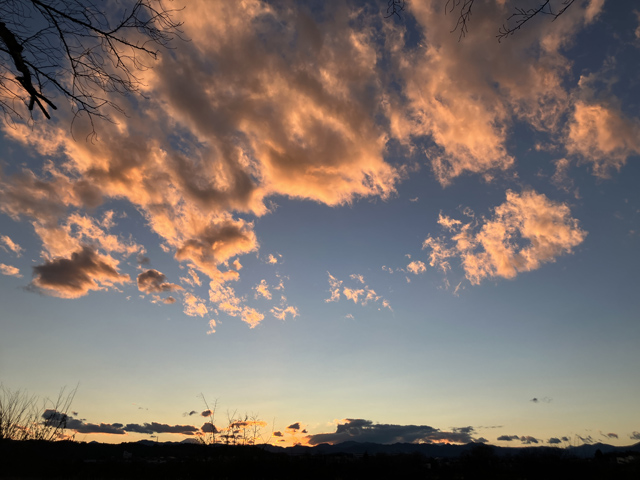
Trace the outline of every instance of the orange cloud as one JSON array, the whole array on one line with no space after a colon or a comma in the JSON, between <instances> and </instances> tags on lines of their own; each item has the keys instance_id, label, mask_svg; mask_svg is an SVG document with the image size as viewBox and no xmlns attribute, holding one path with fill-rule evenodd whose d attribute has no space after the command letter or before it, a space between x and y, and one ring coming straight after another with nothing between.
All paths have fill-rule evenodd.
<instances>
[{"instance_id":1,"label":"orange cloud","mask_svg":"<svg viewBox=\"0 0 640 480\"><path fill-rule=\"evenodd\" d=\"M284 308L276 307L271 308L271 312L275 318L285 321L287 314L290 314L292 318L296 318L299 314L298 310L296 307L288 305Z\"/></svg>"},{"instance_id":2,"label":"orange cloud","mask_svg":"<svg viewBox=\"0 0 640 480\"><path fill-rule=\"evenodd\" d=\"M208 310L203 300L195 295L185 291L183 302L184 308L184 314L191 316L198 316L203 317L208 314Z\"/></svg>"},{"instance_id":3,"label":"orange cloud","mask_svg":"<svg viewBox=\"0 0 640 480\"><path fill-rule=\"evenodd\" d=\"M385 160L389 139L411 148L415 140L435 145L425 150L436 176L443 186L462 174L475 173L487 178L511 168L515 161L506 148L506 137L515 117L539 130L554 131L570 100L562 85L569 64L560 52L580 25L593 21L603 6L599 0L568 10L562 29L545 30L541 22L499 49L495 45L496 20L504 17L504 2L490 2L475 17L470 37L459 43L445 19L441 0L416 2L409 7L425 37L422 46L406 48L401 28L387 22L380 31L377 17L345 4L326 6L322 22L316 22L307 9L260 1L218 2L191 0L176 12L176 21L184 21L185 36L191 39L143 73L147 98L139 107L120 101L128 117L115 113L116 124L100 124L97 142L74 141L67 128L69 120L61 110L59 123L18 124L4 134L50 158L39 172L27 170L10 175L0 171L0 210L15 219L28 218L42 241L45 266L83 260L85 246L105 265L114 268L76 268L66 287L46 276L46 268L33 284L71 298L125 279L116 271L117 259L145 251L144 247L110 233L114 213L96 219L86 212L112 200L127 202L141 214L149 229L160 237L161 247L190 270L181 282L194 288L201 285L200 274L210 278L209 302L186 292L183 301L187 315L205 316L213 308L256 327L264 317L228 284L241 278L239 256L260 250L252 219L269 213L264 200L276 194L338 206L369 197L390 198L408 168ZM592 115L577 108L567 148L579 155L578 141L594 129L601 133L596 150L620 156L636 150L630 133L623 147L610 147L605 133L617 125L589 127ZM344 295L358 303L377 302L389 306L372 288L349 288L330 275L330 302ZM487 263L471 255L465 244L481 245L481 241L454 223L456 247L467 254L467 268ZM432 239L430 264L447 271L448 250ZM83 138L91 128L81 116L72 124L77 138ZM283 304L271 313L279 317L295 313ZM380 69L390 52L393 75ZM412 261L414 274L427 267ZM280 259L271 254L266 262L275 263Z\"/></svg>"},{"instance_id":4,"label":"orange cloud","mask_svg":"<svg viewBox=\"0 0 640 480\"><path fill-rule=\"evenodd\" d=\"M408 271L416 275L418 275L425 272L426 268L425 264L421 261L411 261L407 266L407 271Z\"/></svg>"},{"instance_id":5,"label":"orange cloud","mask_svg":"<svg viewBox=\"0 0 640 480\"><path fill-rule=\"evenodd\" d=\"M13 241L9 236L5 235L0 235L0 244L5 244L5 248L0 245L0 248L7 249L12 252L18 257L20 257L24 249L18 244Z\"/></svg>"},{"instance_id":6,"label":"orange cloud","mask_svg":"<svg viewBox=\"0 0 640 480\"><path fill-rule=\"evenodd\" d=\"M640 121L636 119L628 119L618 108L601 103L589 104L579 100L575 105L572 119L569 124L566 140L566 147L569 154L580 156L584 161L591 163L595 176L607 178L612 170L619 170L625 164L628 157L634 154L640 154Z\"/></svg>"},{"instance_id":7,"label":"orange cloud","mask_svg":"<svg viewBox=\"0 0 640 480\"><path fill-rule=\"evenodd\" d=\"M22 276L19 269L18 268L13 266L0 263L0 273L7 276L14 276L19 278L23 277Z\"/></svg>"},{"instance_id":8,"label":"orange cloud","mask_svg":"<svg viewBox=\"0 0 640 480\"><path fill-rule=\"evenodd\" d=\"M452 233L450 239L453 245L449 246L447 239L430 237L425 240L423 248L431 248L431 264L446 272L450 267L448 258L459 257L467 279L473 284L478 284L487 277L513 278L520 272L535 270L543 263L552 262L560 255L571 253L573 248L583 242L587 233L578 226L578 221L570 216L569 207L564 204L553 202L544 195L531 191L525 191L520 194L507 190L505 202L494 209L494 215L489 219L484 219L479 225L467 224L455 225L456 230ZM445 225L453 225L443 217Z\"/></svg>"},{"instance_id":9,"label":"orange cloud","mask_svg":"<svg viewBox=\"0 0 640 480\"><path fill-rule=\"evenodd\" d=\"M261 296L267 299L271 299L272 295L270 291L269 292L269 287L265 280L264 279L260 281L260 283L255 287L256 293L256 297Z\"/></svg>"},{"instance_id":10,"label":"orange cloud","mask_svg":"<svg viewBox=\"0 0 640 480\"><path fill-rule=\"evenodd\" d=\"M487 179L513 167L515 160L506 147L507 135L515 117L537 130L555 132L570 103L569 95L563 86L564 77L569 73L570 63L561 53L561 48L571 40L579 28L595 19L602 9L602 1L594 1L568 10L563 18L563 28L550 28L550 22L533 24L498 47L496 43L496 32L513 7L503 2L485 2L480 9L474 10L473 20L465 38L459 41L458 32L452 33L457 18L456 13L444 15L448 5L438 0L412 2L408 7L425 37L416 48L407 51L401 33L390 40L398 54L397 69L404 86L405 101L391 95L386 104L392 135L407 146L414 147L413 140L426 137L436 144L425 151L437 179L444 185L450 184L455 178L466 173L480 174Z\"/></svg>"}]
</instances>

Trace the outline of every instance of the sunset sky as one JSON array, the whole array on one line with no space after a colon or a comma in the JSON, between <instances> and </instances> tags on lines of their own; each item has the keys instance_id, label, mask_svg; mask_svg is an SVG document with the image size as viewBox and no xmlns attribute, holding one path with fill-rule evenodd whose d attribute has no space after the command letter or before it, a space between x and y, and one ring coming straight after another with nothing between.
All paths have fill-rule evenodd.
<instances>
[{"instance_id":1,"label":"sunset sky","mask_svg":"<svg viewBox=\"0 0 640 480\"><path fill-rule=\"evenodd\" d=\"M460 9L445 13L445 0L408 1L401 18L385 18L387 1L190 1L174 15L184 33L141 73L144 96L114 97L127 116L111 111L114 122L98 122L94 139L83 116L75 119L62 98L51 122L34 110L33 121L2 126L0 150L0 381L7 387L54 398L61 387L78 388L72 407L77 440L119 442L151 438L180 441L195 435L206 420L201 393L210 404L217 401L216 425L224 426L228 411L255 414L280 434L271 443L485 441L497 445L608 443L623 446L640 442L640 187L640 6L631 1L578 0L556 21L541 15L501 42L495 37L516 6L538 6L542 1L477 0L464 38L455 28Z\"/></svg>"}]
</instances>

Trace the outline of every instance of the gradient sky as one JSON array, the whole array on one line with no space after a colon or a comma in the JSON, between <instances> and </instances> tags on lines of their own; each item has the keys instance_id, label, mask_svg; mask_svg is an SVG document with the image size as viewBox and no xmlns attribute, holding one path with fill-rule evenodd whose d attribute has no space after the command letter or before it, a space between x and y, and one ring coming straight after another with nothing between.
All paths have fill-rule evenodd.
<instances>
[{"instance_id":1,"label":"gradient sky","mask_svg":"<svg viewBox=\"0 0 640 480\"><path fill-rule=\"evenodd\" d=\"M640 188L640 13L632 1L579 0L554 22L542 16L499 44L495 34L520 1L477 1L467 36L459 40L456 11L445 14L443 0L408 1L401 19L385 19L386 1L281 2L192 0L176 15L189 42L178 41L142 74L146 98L116 99L129 116L113 113L114 123L99 122L95 141L85 141L87 123L78 117L70 134L71 112L60 109L49 123L35 113L33 122L2 127L0 185L0 379L5 386L54 397L62 386L78 387L73 406L79 440L137 441L155 430L164 441L188 438L167 432L201 428L202 395L218 403L217 424L223 425L227 410L256 414L285 435L276 441L486 441L498 445L596 442L626 445L640 441L640 321Z\"/></svg>"}]
</instances>

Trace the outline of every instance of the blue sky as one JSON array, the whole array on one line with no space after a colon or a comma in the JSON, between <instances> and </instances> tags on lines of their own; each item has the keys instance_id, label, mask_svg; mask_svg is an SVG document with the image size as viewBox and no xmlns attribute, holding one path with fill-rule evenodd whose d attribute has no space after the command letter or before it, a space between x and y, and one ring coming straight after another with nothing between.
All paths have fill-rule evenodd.
<instances>
[{"instance_id":1,"label":"blue sky","mask_svg":"<svg viewBox=\"0 0 640 480\"><path fill-rule=\"evenodd\" d=\"M112 112L115 123L98 123L95 142L84 142L82 116L69 132L71 113L61 109L50 123L39 117L3 128L0 180L0 379L5 386L51 397L62 386L79 386L73 405L80 439L119 442L149 437L132 429L105 435L105 425L201 426L204 419L184 413L205 409L199 394L218 402L217 423L223 426L227 410L256 413L288 443L373 438L377 441L486 441L498 444L601 441L625 446L640 439L636 400L640 394L638 300L640 105L637 93L640 17L631 2L579 1L554 22L539 17L499 44L494 34L517 2L479 2L464 39L451 32L457 16L443 13L441 1L408 2L402 19L383 19L386 2L330 2L312 9L296 3L255 2L190 2L178 15L190 43L178 43L143 74L147 99L118 98L128 117ZM156 429L163 440L187 438Z\"/></svg>"}]
</instances>

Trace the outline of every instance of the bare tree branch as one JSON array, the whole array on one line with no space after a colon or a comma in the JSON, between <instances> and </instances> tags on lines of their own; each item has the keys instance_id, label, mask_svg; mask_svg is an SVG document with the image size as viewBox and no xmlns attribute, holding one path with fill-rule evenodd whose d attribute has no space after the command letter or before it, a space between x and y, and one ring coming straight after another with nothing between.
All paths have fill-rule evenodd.
<instances>
[{"instance_id":1,"label":"bare tree branch","mask_svg":"<svg viewBox=\"0 0 640 480\"><path fill-rule=\"evenodd\" d=\"M64 97L70 104L75 118L84 112L93 126L95 117L110 120L109 109L124 113L114 99L114 95L140 94L143 86L139 73L150 67L145 59L156 59L160 49L167 48L176 37L181 38L181 24L172 19L175 10L166 8L161 0L129 0L108 4L119 8L106 12L106 4L97 0L2 0L0 5L0 108L7 119L14 121L23 117L19 112L19 103L25 103L31 115L35 104L47 119L51 117L46 107L57 109L52 99L56 95Z\"/></svg>"},{"instance_id":2,"label":"bare tree branch","mask_svg":"<svg viewBox=\"0 0 640 480\"><path fill-rule=\"evenodd\" d=\"M401 12L405 9L405 0L388 0L387 15L384 17L387 18L394 16L394 15L401 19L400 11Z\"/></svg>"},{"instance_id":3,"label":"bare tree branch","mask_svg":"<svg viewBox=\"0 0 640 480\"><path fill-rule=\"evenodd\" d=\"M561 7L554 10L552 0L545 0L534 8L528 8L516 7L514 12L507 18L506 23L501 26L496 37L499 42L503 39L512 35L519 30L528 22L535 17L541 15L551 16L554 21L566 11L576 0L562 0ZM459 12L457 21L451 33L459 30L459 41L467 35L471 15L475 0L446 0L445 7L445 14L447 13Z\"/></svg>"},{"instance_id":4,"label":"bare tree branch","mask_svg":"<svg viewBox=\"0 0 640 480\"><path fill-rule=\"evenodd\" d=\"M450 13L462 3L459 16L455 26L451 31L451 34L460 28L459 41L468 34L468 24L470 20L472 8L475 0L447 0L445 7L445 13Z\"/></svg>"},{"instance_id":5,"label":"bare tree branch","mask_svg":"<svg viewBox=\"0 0 640 480\"><path fill-rule=\"evenodd\" d=\"M553 17L552 21L554 21L568 9L573 4L575 0L563 0L561 8L554 12L550 0L546 0L536 8L531 8L527 9L521 8L516 8L514 13L507 19L507 24L504 24L499 30L497 37L499 42L503 39L513 34L520 29L533 18L538 15L547 15ZM508 26L510 19L515 21L513 26Z\"/></svg>"}]
</instances>

